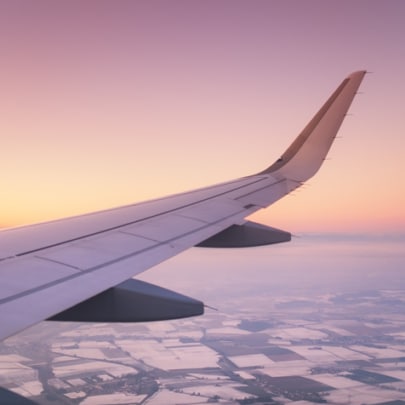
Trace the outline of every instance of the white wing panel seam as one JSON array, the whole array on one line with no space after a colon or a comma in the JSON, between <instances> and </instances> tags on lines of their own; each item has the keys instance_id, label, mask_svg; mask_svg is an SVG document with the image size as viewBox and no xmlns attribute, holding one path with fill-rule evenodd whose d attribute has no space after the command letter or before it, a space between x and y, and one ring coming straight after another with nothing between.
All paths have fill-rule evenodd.
<instances>
[{"instance_id":1,"label":"white wing panel seam","mask_svg":"<svg viewBox=\"0 0 405 405\"><path fill-rule=\"evenodd\" d=\"M246 208L238 201L224 197L218 197L217 199L210 201L205 202L197 205L180 210L178 214L179 216L187 218L191 218L205 223L212 223L222 219L223 218L237 214L243 211Z\"/></svg>"},{"instance_id":2,"label":"white wing panel seam","mask_svg":"<svg viewBox=\"0 0 405 405\"><path fill-rule=\"evenodd\" d=\"M40 252L35 256L48 260L82 270L90 269L121 258L129 254L134 254L148 247L156 245L156 242L143 238L128 234L127 235L116 232L108 235L103 235L91 240L87 239L83 239L73 243L52 248ZM107 243L111 243L110 247Z\"/></svg>"},{"instance_id":3,"label":"white wing panel seam","mask_svg":"<svg viewBox=\"0 0 405 405\"><path fill-rule=\"evenodd\" d=\"M2 281L0 293L0 304L11 297L19 294L23 291L27 291L27 285L36 288L48 283L68 277L75 276L81 273L77 269L59 264L47 262L36 257L31 256L22 260L17 260L4 263L1 268L0 275ZM20 282L24 279L24 283Z\"/></svg>"},{"instance_id":4,"label":"white wing panel seam","mask_svg":"<svg viewBox=\"0 0 405 405\"><path fill-rule=\"evenodd\" d=\"M35 255L34 257L40 260L45 261L56 264L61 266L65 266L72 269L79 271L83 270L82 269L78 267L71 264L56 260L48 257L42 256L43 257Z\"/></svg>"},{"instance_id":5,"label":"white wing panel seam","mask_svg":"<svg viewBox=\"0 0 405 405\"><path fill-rule=\"evenodd\" d=\"M173 213L170 215L164 215L145 222L140 222L125 228L122 230L126 233L158 242L164 242L175 238L204 226L203 222L177 215L177 213Z\"/></svg>"}]
</instances>

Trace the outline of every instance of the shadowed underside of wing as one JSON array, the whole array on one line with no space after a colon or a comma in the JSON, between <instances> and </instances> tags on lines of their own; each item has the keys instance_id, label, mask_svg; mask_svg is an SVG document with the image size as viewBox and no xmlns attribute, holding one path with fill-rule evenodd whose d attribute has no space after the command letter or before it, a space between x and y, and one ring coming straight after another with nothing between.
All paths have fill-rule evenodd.
<instances>
[{"instance_id":1,"label":"shadowed underside of wing","mask_svg":"<svg viewBox=\"0 0 405 405\"><path fill-rule=\"evenodd\" d=\"M256 245L289 239L288 234L246 223L245 218L259 209L266 207L298 187L318 170L327 153L362 80L366 72L358 71L347 77L279 160L261 173L206 188L147 202L56 221L0 231L0 340L10 336L39 321L53 317L95 296L106 297L103 293L151 267L197 244L208 246L241 246ZM151 298L167 294L159 290L152 290L146 301L138 301L143 305L151 305ZM138 287L128 289L136 293ZM159 313L153 312L158 319Z\"/></svg>"}]
</instances>

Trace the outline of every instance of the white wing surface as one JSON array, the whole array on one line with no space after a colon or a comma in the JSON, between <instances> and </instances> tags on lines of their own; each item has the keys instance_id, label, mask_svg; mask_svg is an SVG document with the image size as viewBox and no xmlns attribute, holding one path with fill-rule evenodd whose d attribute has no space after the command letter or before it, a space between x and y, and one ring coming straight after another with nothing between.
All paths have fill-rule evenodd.
<instances>
[{"instance_id":1,"label":"white wing surface","mask_svg":"<svg viewBox=\"0 0 405 405\"><path fill-rule=\"evenodd\" d=\"M6 338L34 324L46 319L130 321L173 318L201 313L202 303L141 283L126 284L133 276L193 246L247 246L274 243L290 239L288 233L246 222L245 218L254 212L271 204L301 185L319 169L330 147L366 72L358 71L347 77L284 154L270 167L258 174L197 190L156 200L60 220L0 231L0 339ZM173 313L169 314L163 309L150 309L159 303L175 302ZM199 307L189 313L182 306L188 303ZM103 318L96 314L98 308L109 314Z\"/></svg>"}]
</instances>

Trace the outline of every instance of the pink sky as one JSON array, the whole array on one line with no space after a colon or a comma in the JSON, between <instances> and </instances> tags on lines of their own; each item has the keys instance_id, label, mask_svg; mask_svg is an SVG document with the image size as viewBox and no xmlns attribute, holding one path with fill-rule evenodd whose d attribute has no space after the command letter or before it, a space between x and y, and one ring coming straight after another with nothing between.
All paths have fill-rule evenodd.
<instances>
[{"instance_id":1,"label":"pink sky","mask_svg":"<svg viewBox=\"0 0 405 405\"><path fill-rule=\"evenodd\" d=\"M324 167L304 188L256 215L256 220L297 233L308 231L396 232L405 230L405 125L404 121L405 67L404 24L405 2L401 1L213 1L73 1L1 2L0 7L1 97L0 226L11 226L102 209L174 193L254 173L266 167L280 155L345 76L354 70L367 69L375 73L367 76L347 119Z\"/></svg>"}]
</instances>

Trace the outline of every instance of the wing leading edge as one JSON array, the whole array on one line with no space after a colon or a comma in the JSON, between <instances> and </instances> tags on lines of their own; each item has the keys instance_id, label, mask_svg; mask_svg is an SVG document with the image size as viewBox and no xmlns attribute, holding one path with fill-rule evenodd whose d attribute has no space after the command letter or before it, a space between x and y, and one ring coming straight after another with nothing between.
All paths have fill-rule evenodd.
<instances>
[{"instance_id":1,"label":"wing leading edge","mask_svg":"<svg viewBox=\"0 0 405 405\"><path fill-rule=\"evenodd\" d=\"M282 156L276 162L260 173L213 186L147 202L50 222L0 231L0 339L4 339L36 323L49 318L63 319L65 314L80 314L85 305L87 321L92 319L92 308L102 305L125 309L130 301L139 309L132 318L110 310L108 320L140 320L172 318L202 313L202 303L152 286L128 284L127 279L193 246L253 246L289 240L289 233L246 222L245 218L254 212L271 204L298 187L316 173L325 158L366 72L357 71L346 78ZM167 303L172 301L174 310L169 314L156 308L150 309L151 317L141 315L157 301Z\"/></svg>"}]
</instances>

